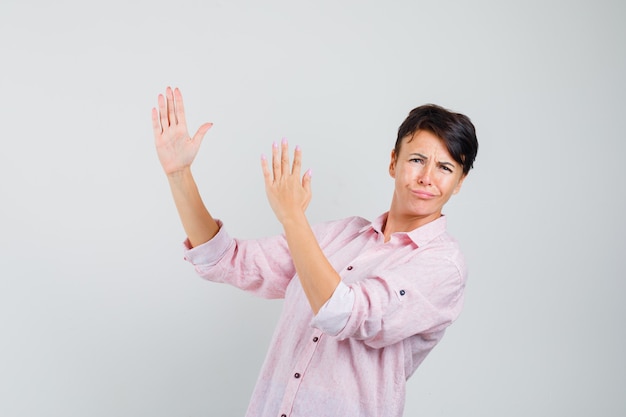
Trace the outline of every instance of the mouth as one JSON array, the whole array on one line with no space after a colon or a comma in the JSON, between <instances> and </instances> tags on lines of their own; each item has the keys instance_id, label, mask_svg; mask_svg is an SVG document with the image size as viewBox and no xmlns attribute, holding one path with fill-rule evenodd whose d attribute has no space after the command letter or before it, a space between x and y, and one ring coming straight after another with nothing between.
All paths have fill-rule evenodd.
<instances>
[{"instance_id":1,"label":"mouth","mask_svg":"<svg viewBox=\"0 0 626 417\"><path fill-rule=\"evenodd\" d=\"M412 194L413 194L419 198L424 199L431 199L436 197L435 195L426 191L422 190L411 190Z\"/></svg>"}]
</instances>

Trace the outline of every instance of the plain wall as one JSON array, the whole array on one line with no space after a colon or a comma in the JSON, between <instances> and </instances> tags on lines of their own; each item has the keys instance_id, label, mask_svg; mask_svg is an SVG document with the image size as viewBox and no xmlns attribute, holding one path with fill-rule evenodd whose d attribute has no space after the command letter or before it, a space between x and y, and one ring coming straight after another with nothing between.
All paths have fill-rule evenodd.
<instances>
[{"instance_id":1,"label":"plain wall","mask_svg":"<svg viewBox=\"0 0 626 417\"><path fill-rule=\"evenodd\" d=\"M626 416L625 235L625 214L626 3L618 1L241 1L3 1L0 5L0 342L0 416L241 416L245 411L282 303L260 300L235 289L202 281L182 258L183 233L153 146L150 111L167 85L181 87L191 130L206 121L214 122L193 168L207 206L236 237L253 238L281 232L265 198L259 159L282 136L303 147L305 167L313 169L313 200L307 213L312 223L356 214L371 219L388 209L393 183L386 171L397 128L412 107L430 102L470 115L477 128L481 150L462 191L447 205L450 232L462 243L470 268L464 313L408 383L406 416Z\"/></svg>"}]
</instances>

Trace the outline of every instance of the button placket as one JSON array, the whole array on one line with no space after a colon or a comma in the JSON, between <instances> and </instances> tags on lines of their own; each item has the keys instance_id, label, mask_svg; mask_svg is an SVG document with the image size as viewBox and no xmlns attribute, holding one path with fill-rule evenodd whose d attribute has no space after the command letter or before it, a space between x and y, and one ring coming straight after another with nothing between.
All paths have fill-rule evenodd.
<instances>
[{"instance_id":1,"label":"button placket","mask_svg":"<svg viewBox=\"0 0 626 417\"><path fill-rule=\"evenodd\" d=\"M301 383L303 382L306 372L317 347L322 336L322 332L316 329L308 336L312 338L300 356L299 360L296 362L292 372L294 372L287 385L280 410L291 410Z\"/></svg>"}]
</instances>

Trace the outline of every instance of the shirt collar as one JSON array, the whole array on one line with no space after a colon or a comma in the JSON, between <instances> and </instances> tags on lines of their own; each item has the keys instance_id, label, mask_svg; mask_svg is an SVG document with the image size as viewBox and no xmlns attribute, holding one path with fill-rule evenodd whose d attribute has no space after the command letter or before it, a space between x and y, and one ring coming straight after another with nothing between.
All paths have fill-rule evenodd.
<instances>
[{"instance_id":1,"label":"shirt collar","mask_svg":"<svg viewBox=\"0 0 626 417\"><path fill-rule=\"evenodd\" d=\"M406 235L419 247L426 245L429 242L440 235L446 232L447 228L447 220L444 214L437 219L413 230L408 232L398 232L393 235ZM378 233L383 234L383 228L387 220L388 212L385 212L379 216L368 225L364 226L361 230L361 232L369 229L372 229Z\"/></svg>"}]
</instances>

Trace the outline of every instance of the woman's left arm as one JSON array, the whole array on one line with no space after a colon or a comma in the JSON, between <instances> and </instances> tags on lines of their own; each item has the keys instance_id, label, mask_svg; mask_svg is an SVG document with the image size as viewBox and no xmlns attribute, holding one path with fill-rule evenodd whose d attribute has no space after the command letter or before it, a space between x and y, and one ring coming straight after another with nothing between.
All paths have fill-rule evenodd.
<instances>
[{"instance_id":1,"label":"woman's left arm","mask_svg":"<svg viewBox=\"0 0 626 417\"><path fill-rule=\"evenodd\" d=\"M273 144L271 168L266 158L262 158L262 165L266 191L271 206L277 218L283 227L290 252L300 281L314 314L329 300L341 280L339 275L332 266L321 249L305 215L305 211L311 199L311 170L307 171L300 179L302 153L300 147L295 148L293 166L290 166L288 143L284 139L281 144Z\"/></svg>"}]
</instances>

